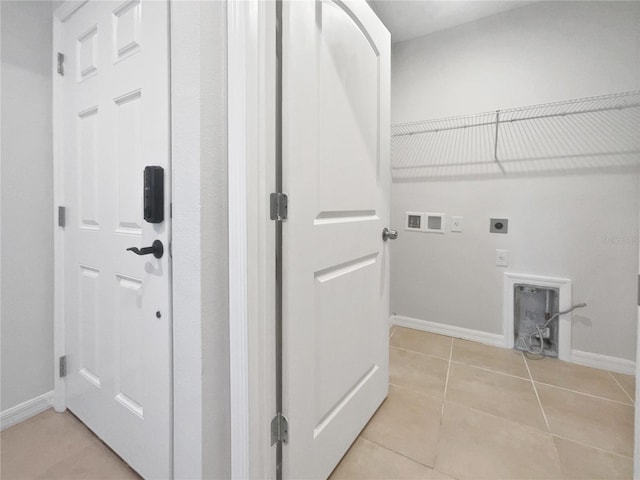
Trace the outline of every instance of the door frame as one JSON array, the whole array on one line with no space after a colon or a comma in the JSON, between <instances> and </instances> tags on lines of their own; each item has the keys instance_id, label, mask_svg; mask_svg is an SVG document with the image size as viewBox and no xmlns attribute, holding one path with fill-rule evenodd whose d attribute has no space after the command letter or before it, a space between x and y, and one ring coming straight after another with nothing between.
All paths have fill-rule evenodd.
<instances>
[{"instance_id":1,"label":"door frame","mask_svg":"<svg viewBox=\"0 0 640 480\"><path fill-rule=\"evenodd\" d=\"M640 407L637 399L634 403L634 449L633 462L634 466L633 471L633 478L637 480L640 479ZM640 316L640 273L638 279L639 292L638 307L637 339L635 381L635 398L640 400Z\"/></svg>"},{"instance_id":2,"label":"door frame","mask_svg":"<svg viewBox=\"0 0 640 480\"><path fill-rule=\"evenodd\" d=\"M638 288L637 315L638 321L636 324L637 328L636 337L636 357L635 361L636 365L635 372L635 388L634 417L634 431L633 478L637 480L640 479L640 265L639 263ZM640 198L635 200L640 202ZM640 179L640 173L638 175Z\"/></svg>"},{"instance_id":3,"label":"door frame","mask_svg":"<svg viewBox=\"0 0 640 480\"><path fill-rule=\"evenodd\" d=\"M62 24L78 9L89 0L79 1L73 1L67 0L54 11L53 22L52 82L53 150L53 194L52 217L54 240L54 354L53 362L54 369L54 392L53 407L58 412L64 412L66 408L66 383L60 376L60 367L59 358L66 354L66 333L64 287L64 229L58 225L58 206L65 206L64 185L64 161L62 153L62 106L61 102L62 92L62 82L57 72L57 52L61 51L62 41Z\"/></svg>"},{"instance_id":4,"label":"door frame","mask_svg":"<svg viewBox=\"0 0 640 480\"><path fill-rule=\"evenodd\" d=\"M276 447L271 444L271 422L276 413L276 308L275 304L276 292L275 272L276 256L275 222L271 220L269 194L276 191L276 157L275 132L277 75L276 68L276 3L257 0L227 0L228 8L228 92L229 220L229 252L230 295L229 299L231 407L231 479L257 478L276 479Z\"/></svg>"},{"instance_id":5,"label":"door frame","mask_svg":"<svg viewBox=\"0 0 640 480\"><path fill-rule=\"evenodd\" d=\"M228 0L228 112L229 188L229 247L230 302L229 307L230 336L231 446L231 479L276 478L275 446L271 446L271 420L275 414L275 222L269 216L269 194L275 191L275 125L276 51L275 47L276 17L275 3L256 0Z\"/></svg>"}]
</instances>

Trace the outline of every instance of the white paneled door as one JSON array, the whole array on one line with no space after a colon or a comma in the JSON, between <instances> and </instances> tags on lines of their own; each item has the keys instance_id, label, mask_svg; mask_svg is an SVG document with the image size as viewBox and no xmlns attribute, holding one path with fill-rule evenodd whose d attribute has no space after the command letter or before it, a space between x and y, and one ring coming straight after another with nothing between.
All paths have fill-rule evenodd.
<instances>
[{"instance_id":1,"label":"white paneled door","mask_svg":"<svg viewBox=\"0 0 640 480\"><path fill-rule=\"evenodd\" d=\"M382 238L382 229L389 226L390 186L389 148L390 132L389 113L390 35L364 0L284 1L282 22L283 48L283 191L289 195L288 219L283 224L283 277L284 413L289 422L289 441L284 450L283 471L286 479L326 479L388 393L389 246Z\"/></svg>"},{"instance_id":2,"label":"white paneled door","mask_svg":"<svg viewBox=\"0 0 640 480\"><path fill-rule=\"evenodd\" d=\"M167 1L88 1L61 24L59 47L64 55L64 70L58 97L66 213L64 232L64 285L67 365L66 392L67 407L129 464L146 478L170 478L172 471L171 357L170 242L169 203L170 181L169 155L168 6ZM143 173L146 165L163 168L156 180L164 185L164 197L159 207L143 202L143 194L160 194L156 189L143 190ZM126 249L148 247L155 241L163 242L164 252L160 259L152 254L140 256ZM143 218L163 210L163 221L152 224Z\"/></svg>"}]
</instances>

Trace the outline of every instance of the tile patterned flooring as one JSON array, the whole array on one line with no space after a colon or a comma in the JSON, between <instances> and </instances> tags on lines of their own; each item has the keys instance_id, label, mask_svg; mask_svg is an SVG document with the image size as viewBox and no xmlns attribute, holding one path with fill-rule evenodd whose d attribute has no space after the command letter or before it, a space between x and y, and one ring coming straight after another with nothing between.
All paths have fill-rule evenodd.
<instances>
[{"instance_id":1,"label":"tile patterned flooring","mask_svg":"<svg viewBox=\"0 0 640 480\"><path fill-rule=\"evenodd\" d=\"M530 360L518 352L394 326L390 341L390 394L333 473L331 480L420 479L632 479L634 377L561 362L553 359ZM0 436L0 478L8 480L44 479L139 479L131 469L71 414L57 414L50 410L2 432Z\"/></svg>"},{"instance_id":2,"label":"tile patterned flooring","mask_svg":"<svg viewBox=\"0 0 640 480\"><path fill-rule=\"evenodd\" d=\"M26 421L7 429L0 434L0 479L5 480L118 480L141 479L138 475L75 417L67 412L60 414L50 409Z\"/></svg>"},{"instance_id":3,"label":"tile patterned flooring","mask_svg":"<svg viewBox=\"0 0 640 480\"><path fill-rule=\"evenodd\" d=\"M331 480L418 479L632 479L635 377L576 365L548 358L533 361L519 352L399 327L392 327L390 343L390 394L332 474Z\"/></svg>"}]
</instances>

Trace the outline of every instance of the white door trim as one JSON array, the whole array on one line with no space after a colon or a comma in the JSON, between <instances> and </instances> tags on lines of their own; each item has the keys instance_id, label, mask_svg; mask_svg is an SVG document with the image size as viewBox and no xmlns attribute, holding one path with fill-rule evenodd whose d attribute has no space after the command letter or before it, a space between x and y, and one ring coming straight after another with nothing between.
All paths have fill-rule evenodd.
<instances>
[{"instance_id":1,"label":"white door trim","mask_svg":"<svg viewBox=\"0 0 640 480\"><path fill-rule=\"evenodd\" d=\"M635 413L634 418L634 469L633 478L637 480L640 479L640 402L636 400L634 410ZM637 315L638 317L636 337L636 346L635 391L635 398L640 400L640 272L637 279L638 283L638 302ZM639 273L640 271L640 264L639 266ZM639 199L635 199L637 202Z\"/></svg>"},{"instance_id":2,"label":"white door trim","mask_svg":"<svg viewBox=\"0 0 640 480\"><path fill-rule=\"evenodd\" d=\"M57 71L58 54L62 49L62 24L89 0L67 0L55 10L53 16L52 83L52 117L53 167L53 196L52 215L54 238L54 340L54 384L53 405L56 412L64 412L66 408L66 392L65 383L59 374L59 359L66 354L66 345L64 274L64 229L58 225L58 206L65 206L62 145L63 124L61 110L62 83L61 78Z\"/></svg>"},{"instance_id":3,"label":"white door trim","mask_svg":"<svg viewBox=\"0 0 640 480\"><path fill-rule=\"evenodd\" d=\"M640 409L639 404L640 402L636 401L634 409L635 413L634 424L634 479L640 479ZM635 378L635 397L636 399L640 398L640 328L638 328L637 335L636 363ZM637 324L640 325L640 304L637 311L639 323ZM640 274L638 280L640 283Z\"/></svg>"},{"instance_id":4,"label":"white door trim","mask_svg":"<svg viewBox=\"0 0 640 480\"><path fill-rule=\"evenodd\" d=\"M231 407L231 479L275 478L275 451L270 442L270 421L275 412L275 269L275 227L269 216L269 195L275 187L275 3L256 0L228 0L228 77L229 233L229 295Z\"/></svg>"},{"instance_id":5,"label":"white door trim","mask_svg":"<svg viewBox=\"0 0 640 480\"><path fill-rule=\"evenodd\" d=\"M84 3L68 0L54 11L53 28L52 73L53 131L52 137L53 143L53 196L52 215L54 238L54 356L54 386L53 405L56 411L61 412L66 411L66 392L65 383L59 374L59 358L66 353L65 329L64 278L64 229L58 226L58 206L65 205L63 182L62 133L63 134L61 109L62 83L57 71L57 54L60 50L62 41L61 32L63 22Z\"/></svg>"},{"instance_id":6,"label":"white door trim","mask_svg":"<svg viewBox=\"0 0 640 480\"><path fill-rule=\"evenodd\" d=\"M227 19L226 2L191 2L171 1L170 5L171 27L173 217L174 369L174 472L175 478L230 478L229 364L228 307L227 133L226 92Z\"/></svg>"},{"instance_id":7,"label":"white door trim","mask_svg":"<svg viewBox=\"0 0 640 480\"><path fill-rule=\"evenodd\" d=\"M230 364L231 444L231 471L233 480L249 478L249 391L248 306L247 219L248 215L247 200L247 164L250 159L248 140L256 135L248 121L248 101L252 101L248 89L249 80L247 72L252 59L249 32L252 27L252 4L231 0L228 4L228 72L229 77L228 102L228 152L229 166L228 175L229 245L229 310Z\"/></svg>"}]
</instances>

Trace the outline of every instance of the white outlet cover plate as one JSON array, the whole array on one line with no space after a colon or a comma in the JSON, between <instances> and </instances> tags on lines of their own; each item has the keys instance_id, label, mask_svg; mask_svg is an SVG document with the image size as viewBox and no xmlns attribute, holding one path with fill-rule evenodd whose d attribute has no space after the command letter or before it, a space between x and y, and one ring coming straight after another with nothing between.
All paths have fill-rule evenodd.
<instances>
[{"instance_id":1,"label":"white outlet cover plate","mask_svg":"<svg viewBox=\"0 0 640 480\"><path fill-rule=\"evenodd\" d=\"M452 216L451 219L451 232L462 232L462 227L463 217L461 216Z\"/></svg>"}]
</instances>

